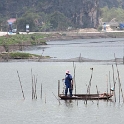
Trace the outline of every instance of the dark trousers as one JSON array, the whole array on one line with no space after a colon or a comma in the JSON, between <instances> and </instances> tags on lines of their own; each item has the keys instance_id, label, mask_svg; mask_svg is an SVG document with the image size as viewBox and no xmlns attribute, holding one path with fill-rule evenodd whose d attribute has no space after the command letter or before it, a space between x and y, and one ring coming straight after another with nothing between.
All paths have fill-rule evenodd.
<instances>
[{"instance_id":1,"label":"dark trousers","mask_svg":"<svg viewBox=\"0 0 124 124\"><path fill-rule=\"evenodd\" d=\"M68 90L69 88L70 97L72 97L72 88L70 88L66 87L65 90L65 96L67 96Z\"/></svg>"}]
</instances>

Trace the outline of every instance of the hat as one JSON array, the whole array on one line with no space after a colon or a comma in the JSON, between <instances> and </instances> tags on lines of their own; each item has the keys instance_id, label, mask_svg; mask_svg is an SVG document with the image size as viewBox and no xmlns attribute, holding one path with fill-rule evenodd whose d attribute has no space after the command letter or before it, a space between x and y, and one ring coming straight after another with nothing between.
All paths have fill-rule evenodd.
<instances>
[{"instance_id":1,"label":"hat","mask_svg":"<svg viewBox=\"0 0 124 124\"><path fill-rule=\"evenodd\" d=\"M66 73L69 74L69 70L66 70Z\"/></svg>"}]
</instances>

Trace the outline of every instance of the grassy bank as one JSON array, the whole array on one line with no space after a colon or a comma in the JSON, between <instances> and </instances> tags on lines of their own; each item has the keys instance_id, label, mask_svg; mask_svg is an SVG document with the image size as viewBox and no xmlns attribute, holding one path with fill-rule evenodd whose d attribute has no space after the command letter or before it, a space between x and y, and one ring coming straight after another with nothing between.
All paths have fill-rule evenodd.
<instances>
[{"instance_id":1,"label":"grassy bank","mask_svg":"<svg viewBox=\"0 0 124 124\"><path fill-rule=\"evenodd\" d=\"M24 48L28 46L36 45L40 45L44 44L42 45L46 44L46 38L47 38L51 35L45 34L40 34L36 33L38 34L23 34L9 35L1 36L0 39L0 50L1 54L0 55L0 59L4 60L11 59L28 59L32 58L30 59L41 58L47 58L49 57L45 57L37 55L27 53L17 52L12 52L14 51L18 51L16 50L23 51Z\"/></svg>"},{"instance_id":2,"label":"grassy bank","mask_svg":"<svg viewBox=\"0 0 124 124\"><path fill-rule=\"evenodd\" d=\"M28 46L37 45L46 45L46 38L49 38L50 36L50 34L45 34L36 33L32 34L23 34L9 35L1 36L0 39L0 52L10 52L18 50L23 51L24 47Z\"/></svg>"},{"instance_id":3,"label":"grassy bank","mask_svg":"<svg viewBox=\"0 0 124 124\"><path fill-rule=\"evenodd\" d=\"M6 45L4 44L9 45L13 45L22 43L26 43L27 42L32 44L30 45L41 44L46 42L45 38L51 36L47 34L41 34L35 33L37 34L23 34L9 35L1 36L0 39L0 45Z\"/></svg>"},{"instance_id":4,"label":"grassy bank","mask_svg":"<svg viewBox=\"0 0 124 124\"><path fill-rule=\"evenodd\" d=\"M4 61L5 59L5 61L9 59L40 59L38 60L42 59L46 59L51 58L49 56L45 56L33 54L20 52L3 52L5 53L1 53L0 56L0 60Z\"/></svg>"}]
</instances>

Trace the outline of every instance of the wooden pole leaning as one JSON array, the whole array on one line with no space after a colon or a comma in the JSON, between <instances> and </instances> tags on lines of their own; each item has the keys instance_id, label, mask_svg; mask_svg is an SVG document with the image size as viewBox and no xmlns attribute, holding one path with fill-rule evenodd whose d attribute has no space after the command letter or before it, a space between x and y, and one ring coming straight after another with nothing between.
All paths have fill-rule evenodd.
<instances>
[{"instance_id":1,"label":"wooden pole leaning","mask_svg":"<svg viewBox=\"0 0 124 124\"><path fill-rule=\"evenodd\" d=\"M24 100L25 98L24 93L21 82L20 77L18 71L17 72L18 76L21 88L22 93L23 95Z\"/></svg>"},{"instance_id":2,"label":"wooden pole leaning","mask_svg":"<svg viewBox=\"0 0 124 124\"><path fill-rule=\"evenodd\" d=\"M92 70L90 79L89 84L87 90L89 93L90 94L91 82L93 75L93 68L90 68L90 70Z\"/></svg>"}]
</instances>

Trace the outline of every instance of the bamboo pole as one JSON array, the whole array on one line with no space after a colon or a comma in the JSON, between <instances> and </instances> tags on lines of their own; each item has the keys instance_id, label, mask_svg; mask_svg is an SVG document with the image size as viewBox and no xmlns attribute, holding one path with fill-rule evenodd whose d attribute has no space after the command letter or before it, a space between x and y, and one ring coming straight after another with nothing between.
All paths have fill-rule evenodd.
<instances>
[{"instance_id":1,"label":"bamboo pole","mask_svg":"<svg viewBox=\"0 0 124 124\"><path fill-rule=\"evenodd\" d=\"M119 104L120 102L120 98L121 86L119 75L119 72L117 68L117 70L118 77L119 89ZM117 65L115 66L117 67Z\"/></svg>"},{"instance_id":2,"label":"bamboo pole","mask_svg":"<svg viewBox=\"0 0 124 124\"><path fill-rule=\"evenodd\" d=\"M37 81L37 77L35 80L35 85L34 83L35 86L35 99L37 99L37 93L36 92L37 92L36 88L38 87L36 87Z\"/></svg>"},{"instance_id":3,"label":"bamboo pole","mask_svg":"<svg viewBox=\"0 0 124 124\"><path fill-rule=\"evenodd\" d=\"M90 95L91 82L93 73L93 68L89 68L92 70L90 79L89 84L87 89L88 89Z\"/></svg>"},{"instance_id":4,"label":"bamboo pole","mask_svg":"<svg viewBox=\"0 0 124 124\"><path fill-rule=\"evenodd\" d=\"M79 62L81 62L81 54L80 52L79 58Z\"/></svg>"},{"instance_id":5,"label":"bamboo pole","mask_svg":"<svg viewBox=\"0 0 124 124\"><path fill-rule=\"evenodd\" d=\"M64 95L65 91L65 82L63 82L63 90L62 92ZM62 81L63 81L63 80L62 79Z\"/></svg>"},{"instance_id":6,"label":"bamboo pole","mask_svg":"<svg viewBox=\"0 0 124 124\"><path fill-rule=\"evenodd\" d=\"M86 100L85 98L86 104L87 106L87 94L86 96Z\"/></svg>"},{"instance_id":7,"label":"bamboo pole","mask_svg":"<svg viewBox=\"0 0 124 124\"><path fill-rule=\"evenodd\" d=\"M60 96L60 80L58 80L58 96Z\"/></svg>"},{"instance_id":8,"label":"bamboo pole","mask_svg":"<svg viewBox=\"0 0 124 124\"><path fill-rule=\"evenodd\" d=\"M33 96L35 100L37 96L36 93L36 78L34 74L33 76L33 91L34 89Z\"/></svg>"},{"instance_id":9,"label":"bamboo pole","mask_svg":"<svg viewBox=\"0 0 124 124\"><path fill-rule=\"evenodd\" d=\"M124 101L124 97L121 85L120 79L119 72L116 60L115 54L114 54L116 65L118 77L119 85L119 104L120 102L120 92L122 93L123 103Z\"/></svg>"},{"instance_id":10,"label":"bamboo pole","mask_svg":"<svg viewBox=\"0 0 124 124\"><path fill-rule=\"evenodd\" d=\"M75 86L75 95L76 93L76 86L75 75L76 65L74 63L73 61L73 63L74 75L73 82Z\"/></svg>"},{"instance_id":11,"label":"bamboo pole","mask_svg":"<svg viewBox=\"0 0 124 124\"><path fill-rule=\"evenodd\" d=\"M123 48L123 65L124 63L124 46ZM123 43L123 45L124 45L124 44Z\"/></svg>"},{"instance_id":12,"label":"bamboo pole","mask_svg":"<svg viewBox=\"0 0 124 124\"><path fill-rule=\"evenodd\" d=\"M124 63L124 55L123 57L123 65Z\"/></svg>"},{"instance_id":13,"label":"bamboo pole","mask_svg":"<svg viewBox=\"0 0 124 124\"><path fill-rule=\"evenodd\" d=\"M78 99L77 101L77 107L78 105Z\"/></svg>"},{"instance_id":14,"label":"bamboo pole","mask_svg":"<svg viewBox=\"0 0 124 124\"><path fill-rule=\"evenodd\" d=\"M56 96L52 91L52 93L58 101L60 106L61 102L60 101Z\"/></svg>"},{"instance_id":15,"label":"bamboo pole","mask_svg":"<svg viewBox=\"0 0 124 124\"><path fill-rule=\"evenodd\" d=\"M36 87L37 81L37 77L34 77L36 76L32 74L32 70L31 68L31 72L32 82L32 99L37 99Z\"/></svg>"},{"instance_id":16,"label":"bamboo pole","mask_svg":"<svg viewBox=\"0 0 124 124\"><path fill-rule=\"evenodd\" d=\"M35 75L33 75L33 85L34 89L33 96L35 100L36 95L35 94L35 89L36 91L35 86Z\"/></svg>"},{"instance_id":17,"label":"bamboo pole","mask_svg":"<svg viewBox=\"0 0 124 124\"><path fill-rule=\"evenodd\" d=\"M120 80L119 71L117 65L116 63L116 66L118 75L119 87L119 94L121 91L122 95L123 101L124 103L124 97L122 89ZM120 93L119 95L119 104L120 102Z\"/></svg>"},{"instance_id":18,"label":"bamboo pole","mask_svg":"<svg viewBox=\"0 0 124 124\"><path fill-rule=\"evenodd\" d=\"M42 98L42 82L41 84L41 100Z\"/></svg>"},{"instance_id":19,"label":"bamboo pole","mask_svg":"<svg viewBox=\"0 0 124 124\"><path fill-rule=\"evenodd\" d=\"M124 102L124 97L123 92L121 87L122 99L123 97L123 104Z\"/></svg>"},{"instance_id":20,"label":"bamboo pole","mask_svg":"<svg viewBox=\"0 0 124 124\"><path fill-rule=\"evenodd\" d=\"M34 92L33 81L33 77L32 70L31 68L31 72L32 84L32 99L34 99Z\"/></svg>"},{"instance_id":21,"label":"bamboo pole","mask_svg":"<svg viewBox=\"0 0 124 124\"><path fill-rule=\"evenodd\" d=\"M107 102L108 100L108 75L106 75L107 79L106 81L107 83Z\"/></svg>"},{"instance_id":22,"label":"bamboo pole","mask_svg":"<svg viewBox=\"0 0 124 124\"><path fill-rule=\"evenodd\" d=\"M46 103L46 92L45 94L45 105Z\"/></svg>"},{"instance_id":23,"label":"bamboo pole","mask_svg":"<svg viewBox=\"0 0 124 124\"><path fill-rule=\"evenodd\" d=\"M18 71L17 72L18 76L21 88L22 93L23 95L24 100L25 98L24 93L21 82L20 77Z\"/></svg>"},{"instance_id":24,"label":"bamboo pole","mask_svg":"<svg viewBox=\"0 0 124 124\"><path fill-rule=\"evenodd\" d=\"M114 52L115 62L117 71L118 77L119 89L119 104L120 102L120 96L121 88L121 84L119 74L119 72L116 60L115 54Z\"/></svg>"},{"instance_id":25,"label":"bamboo pole","mask_svg":"<svg viewBox=\"0 0 124 124\"><path fill-rule=\"evenodd\" d=\"M110 70L109 72L109 86L110 88L108 89L111 89L111 84L110 79ZM111 94L111 90L110 91L110 96Z\"/></svg>"},{"instance_id":26,"label":"bamboo pole","mask_svg":"<svg viewBox=\"0 0 124 124\"><path fill-rule=\"evenodd\" d=\"M96 88L98 96L98 100L97 105L99 105L99 93L97 85L96 84Z\"/></svg>"},{"instance_id":27,"label":"bamboo pole","mask_svg":"<svg viewBox=\"0 0 124 124\"><path fill-rule=\"evenodd\" d=\"M116 103L116 99L115 88L115 83L116 85L114 74L114 68L112 64L113 75L113 79L114 87L114 93L115 101Z\"/></svg>"}]
</instances>

